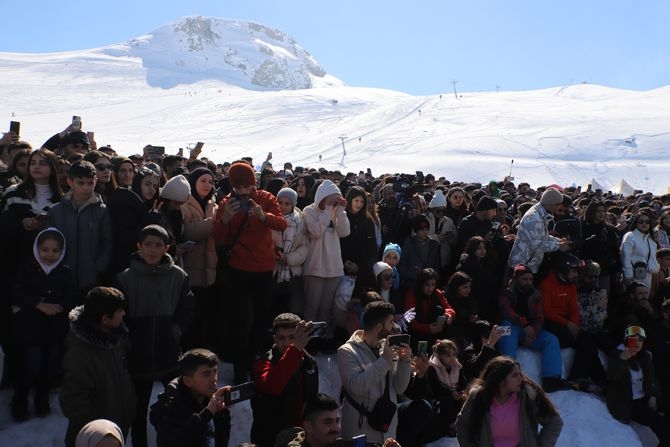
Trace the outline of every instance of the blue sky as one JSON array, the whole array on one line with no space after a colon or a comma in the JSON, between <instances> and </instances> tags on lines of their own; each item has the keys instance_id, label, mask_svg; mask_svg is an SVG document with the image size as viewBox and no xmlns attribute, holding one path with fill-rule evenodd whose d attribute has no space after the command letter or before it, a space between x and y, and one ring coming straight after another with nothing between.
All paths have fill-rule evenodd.
<instances>
[{"instance_id":1,"label":"blue sky","mask_svg":"<svg viewBox=\"0 0 670 447\"><path fill-rule=\"evenodd\" d=\"M336 2L276 0L121 0L104 2L76 0L57 2L46 0L0 0L4 20L0 32L0 51L25 52L49 52L91 48L127 40L147 33L184 15L200 15L251 20L283 30L292 36L317 59L327 72L354 86L388 88L418 95L453 92L452 80L457 80L456 88L461 91L525 90L558 86L585 81L625 89L646 90L670 84L670 1L664 0L590 0L557 2L538 0L459 0L409 1L343 0Z\"/></svg>"}]
</instances>

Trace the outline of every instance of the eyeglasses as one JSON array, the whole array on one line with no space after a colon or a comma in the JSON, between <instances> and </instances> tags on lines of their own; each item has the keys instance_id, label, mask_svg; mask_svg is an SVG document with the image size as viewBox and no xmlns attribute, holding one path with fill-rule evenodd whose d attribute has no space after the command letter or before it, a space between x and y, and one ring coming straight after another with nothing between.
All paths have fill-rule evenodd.
<instances>
[{"instance_id":1,"label":"eyeglasses","mask_svg":"<svg viewBox=\"0 0 670 447\"><path fill-rule=\"evenodd\" d=\"M627 337L631 337L638 336L642 338L646 338L646 333L644 329L642 327L638 326L630 326L625 329L625 336Z\"/></svg>"},{"instance_id":2,"label":"eyeglasses","mask_svg":"<svg viewBox=\"0 0 670 447\"><path fill-rule=\"evenodd\" d=\"M111 170L111 164L96 164L95 167L97 171L100 171Z\"/></svg>"}]
</instances>

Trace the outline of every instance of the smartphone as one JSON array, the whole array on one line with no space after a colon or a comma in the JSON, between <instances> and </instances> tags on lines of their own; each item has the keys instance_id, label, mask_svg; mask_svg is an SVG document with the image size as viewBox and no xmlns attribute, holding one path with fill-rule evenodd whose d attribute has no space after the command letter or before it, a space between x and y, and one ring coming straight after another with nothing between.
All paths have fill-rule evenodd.
<instances>
[{"instance_id":1,"label":"smartphone","mask_svg":"<svg viewBox=\"0 0 670 447\"><path fill-rule=\"evenodd\" d=\"M312 329L310 334L310 338L326 338L327 334L327 322L318 321L312 323Z\"/></svg>"},{"instance_id":2,"label":"smartphone","mask_svg":"<svg viewBox=\"0 0 670 447\"><path fill-rule=\"evenodd\" d=\"M428 352L428 342L424 340L422 340L418 342L417 351L417 355L426 355Z\"/></svg>"},{"instance_id":3,"label":"smartphone","mask_svg":"<svg viewBox=\"0 0 670 447\"><path fill-rule=\"evenodd\" d=\"M239 206L238 211L239 212L248 212L251 206L250 203L250 199L238 199Z\"/></svg>"},{"instance_id":4,"label":"smartphone","mask_svg":"<svg viewBox=\"0 0 670 447\"><path fill-rule=\"evenodd\" d=\"M94 132L90 131L88 132L87 133L87 137L89 141L89 143L91 143L96 140L95 139Z\"/></svg>"},{"instance_id":5,"label":"smartphone","mask_svg":"<svg viewBox=\"0 0 670 447\"><path fill-rule=\"evenodd\" d=\"M503 336L507 336L511 335L511 326L499 326L499 328L498 329L502 337Z\"/></svg>"},{"instance_id":6,"label":"smartphone","mask_svg":"<svg viewBox=\"0 0 670 447\"><path fill-rule=\"evenodd\" d=\"M626 339L626 347L629 349L635 349L638 347L639 343L637 337L630 337Z\"/></svg>"},{"instance_id":7,"label":"smartphone","mask_svg":"<svg viewBox=\"0 0 670 447\"><path fill-rule=\"evenodd\" d=\"M16 121L11 121L9 130L10 132L14 132L17 136L20 135L20 122Z\"/></svg>"},{"instance_id":8,"label":"smartphone","mask_svg":"<svg viewBox=\"0 0 670 447\"><path fill-rule=\"evenodd\" d=\"M161 156L165 154L165 147L161 146L150 146L148 149L148 153L151 157L151 155L156 156Z\"/></svg>"},{"instance_id":9,"label":"smartphone","mask_svg":"<svg viewBox=\"0 0 670 447\"><path fill-rule=\"evenodd\" d=\"M389 336L389 345L392 346L409 346L410 344L410 335L408 334L399 334L397 335L393 335Z\"/></svg>"},{"instance_id":10,"label":"smartphone","mask_svg":"<svg viewBox=\"0 0 670 447\"><path fill-rule=\"evenodd\" d=\"M79 131L81 128L81 117L79 116L73 116L72 119L72 125L74 125Z\"/></svg>"},{"instance_id":11,"label":"smartphone","mask_svg":"<svg viewBox=\"0 0 670 447\"><path fill-rule=\"evenodd\" d=\"M351 440L345 440L341 438L337 438L335 442L336 447L367 447L367 438L365 434L353 437Z\"/></svg>"},{"instance_id":12,"label":"smartphone","mask_svg":"<svg viewBox=\"0 0 670 447\"><path fill-rule=\"evenodd\" d=\"M255 386L253 380L233 387L227 391L223 395L224 399L224 403L228 406L242 401L248 400L254 397L255 391Z\"/></svg>"},{"instance_id":13,"label":"smartphone","mask_svg":"<svg viewBox=\"0 0 670 447\"><path fill-rule=\"evenodd\" d=\"M372 173L371 168L367 168L366 171L367 174L371 176L372 176Z\"/></svg>"},{"instance_id":14,"label":"smartphone","mask_svg":"<svg viewBox=\"0 0 670 447\"><path fill-rule=\"evenodd\" d=\"M201 151L204 144L203 142L197 142L194 148L190 149L191 152L196 151L196 152Z\"/></svg>"},{"instance_id":15,"label":"smartphone","mask_svg":"<svg viewBox=\"0 0 670 447\"><path fill-rule=\"evenodd\" d=\"M197 244L197 242L190 240L186 240L188 241L185 241L181 244L183 245L192 247Z\"/></svg>"}]
</instances>

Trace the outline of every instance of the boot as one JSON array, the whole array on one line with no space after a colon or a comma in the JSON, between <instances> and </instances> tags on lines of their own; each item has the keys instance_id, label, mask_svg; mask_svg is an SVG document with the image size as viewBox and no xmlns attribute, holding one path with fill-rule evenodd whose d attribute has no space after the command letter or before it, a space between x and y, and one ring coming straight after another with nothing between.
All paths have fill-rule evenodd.
<instances>
[{"instance_id":1,"label":"boot","mask_svg":"<svg viewBox=\"0 0 670 447\"><path fill-rule=\"evenodd\" d=\"M567 380L563 379L559 376L554 376L552 377L546 377L542 378L542 387L545 392L550 393L563 390L573 390L575 389L571 383Z\"/></svg>"},{"instance_id":2,"label":"boot","mask_svg":"<svg viewBox=\"0 0 670 447\"><path fill-rule=\"evenodd\" d=\"M11 412L13 418L15 422L22 422L28 420L30 416L28 409L28 394L29 390L24 387L16 387L13 397L10 404Z\"/></svg>"},{"instance_id":3,"label":"boot","mask_svg":"<svg viewBox=\"0 0 670 447\"><path fill-rule=\"evenodd\" d=\"M35 412L36 416L41 417L45 417L49 415L51 410L49 400L50 396L48 387L39 387L35 394L34 400Z\"/></svg>"}]
</instances>

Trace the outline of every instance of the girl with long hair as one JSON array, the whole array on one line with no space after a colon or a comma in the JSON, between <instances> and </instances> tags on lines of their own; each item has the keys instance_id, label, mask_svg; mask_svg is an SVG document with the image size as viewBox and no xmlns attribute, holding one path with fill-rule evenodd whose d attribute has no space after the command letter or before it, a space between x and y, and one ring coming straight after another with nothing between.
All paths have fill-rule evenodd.
<instances>
[{"instance_id":1,"label":"girl with long hair","mask_svg":"<svg viewBox=\"0 0 670 447\"><path fill-rule=\"evenodd\" d=\"M624 281L626 285L630 284L634 281L644 283L649 290L651 283L651 274L659 271L660 267L656 258L657 245L653 237L652 229L654 224L654 218L650 210L646 209L642 209L634 217L631 223L631 230L623 236L621 247L621 259Z\"/></svg>"},{"instance_id":2,"label":"girl with long hair","mask_svg":"<svg viewBox=\"0 0 670 447\"><path fill-rule=\"evenodd\" d=\"M564 423L557 410L540 387L522 373L518 362L510 357L498 356L489 361L479 378L473 382L456 423L458 440L461 447L509 446L536 447L534 446L551 447L556 444Z\"/></svg>"}]
</instances>

